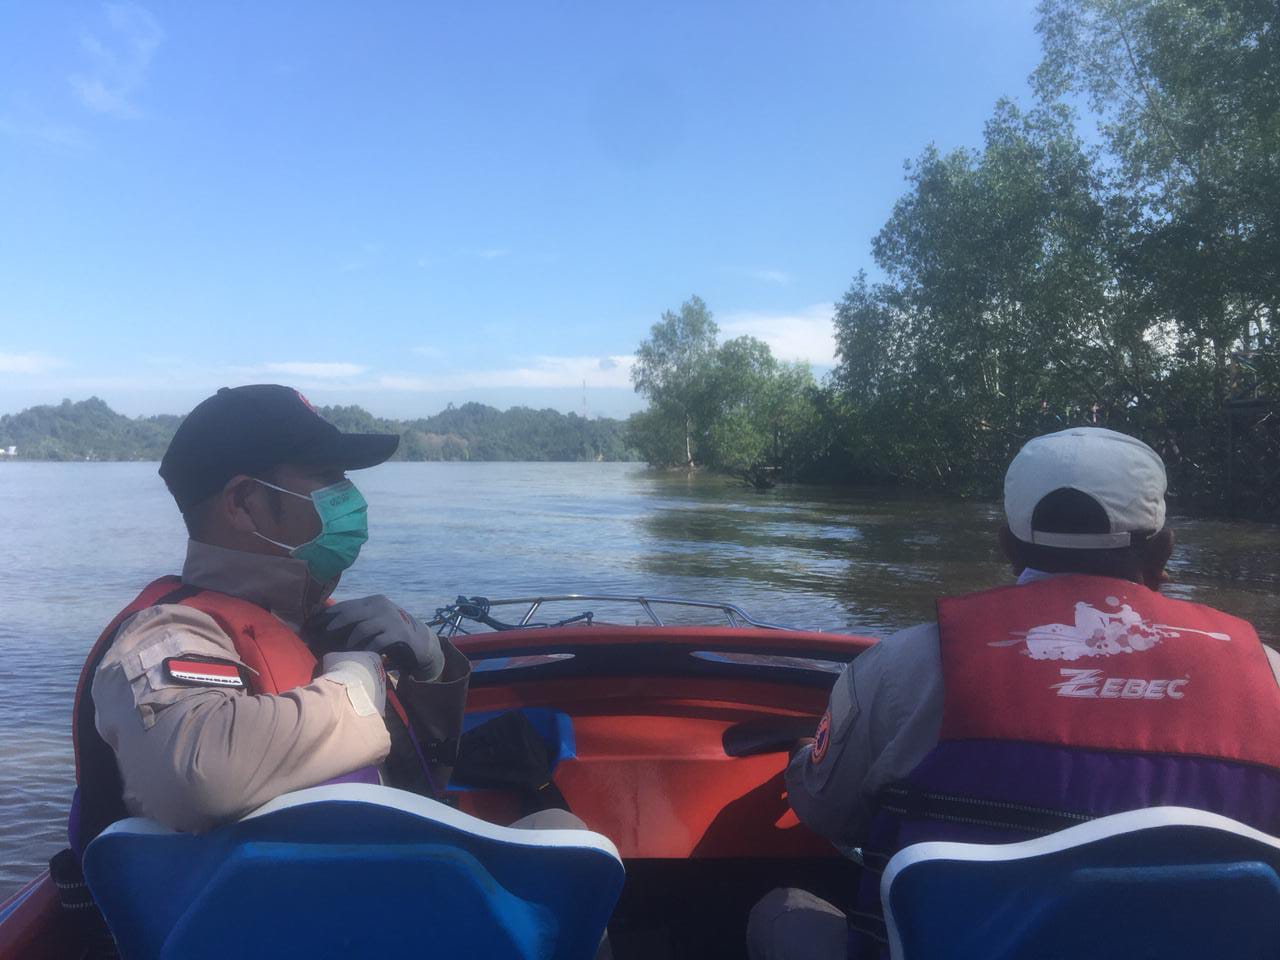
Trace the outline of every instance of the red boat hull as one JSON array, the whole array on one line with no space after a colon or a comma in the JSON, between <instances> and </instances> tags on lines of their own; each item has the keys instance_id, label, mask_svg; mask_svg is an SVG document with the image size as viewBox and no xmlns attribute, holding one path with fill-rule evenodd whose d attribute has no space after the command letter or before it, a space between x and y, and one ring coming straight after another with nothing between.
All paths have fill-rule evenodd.
<instances>
[{"instance_id":1,"label":"red boat hull","mask_svg":"<svg viewBox=\"0 0 1280 960\"><path fill-rule=\"evenodd\" d=\"M802 827L788 810L782 776L786 758L783 752L736 758L725 755L723 731L737 723L774 717L817 717L825 707L826 693L812 688L750 683L661 678L633 678L607 687L589 680L476 689L471 698L472 709L488 711L530 706L554 706L569 713L574 725L578 756L564 761L556 771L556 782L572 808L592 829L611 837L624 858L767 857L831 856L831 846ZM519 815L512 796L475 791L463 795L462 808L494 822L509 822Z\"/></svg>"},{"instance_id":2,"label":"red boat hull","mask_svg":"<svg viewBox=\"0 0 1280 960\"><path fill-rule=\"evenodd\" d=\"M60 921L57 889L46 871L0 906L0 959L5 960L66 960L76 955L64 925Z\"/></svg>"}]
</instances>

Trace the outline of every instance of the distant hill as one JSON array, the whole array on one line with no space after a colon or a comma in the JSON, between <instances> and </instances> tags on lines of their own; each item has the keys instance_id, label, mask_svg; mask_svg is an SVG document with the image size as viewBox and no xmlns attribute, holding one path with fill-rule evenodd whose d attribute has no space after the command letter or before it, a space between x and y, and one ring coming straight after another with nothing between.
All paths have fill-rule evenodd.
<instances>
[{"instance_id":1,"label":"distant hill","mask_svg":"<svg viewBox=\"0 0 1280 960\"><path fill-rule=\"evenodd\" d=\"M504 411L478 403L468 403L425 418L403 421L377 418L359 406L318 407L320 413L344 431L398 433L403 438L395 459L415 461L460 460L501 461L571 461L636 459L623 438L624 422L609 418L589 419L548 409L517 407ZM0 416L0 461L8 459L7 448L15 448L17 460L159 460L183 417L174 415L131 418L115 412L97 396L84 401L32 407L18 413Z\"/></svg>"},{"instance_id":2,"label":"distant hill","mask_svg":"<svg viewBox=\"0 0 1280 960\"><path fill-rule=\"evenodd\" d=\"M19 459L40 460L159 460L183 417L168 415L132 419L117 413L98 397L79 402L65 400L59 405L36 406L15 414L0 416L0 451L13 446Z\"/></svg>"}]
</instances>

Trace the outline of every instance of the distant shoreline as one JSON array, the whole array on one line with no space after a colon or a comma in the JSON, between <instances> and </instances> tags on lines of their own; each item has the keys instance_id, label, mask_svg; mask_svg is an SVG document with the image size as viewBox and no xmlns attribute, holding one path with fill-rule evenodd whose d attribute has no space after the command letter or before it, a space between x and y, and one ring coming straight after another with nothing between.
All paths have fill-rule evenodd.
<instances>
[{"instance_id":1,"label":"distant shoreline","mask_svg":"<svg viewBox=\"0 0 1280 960\"><path fill-rule=\"evenodd\" d=\"M998 511L1001 500L987 496L968 496L906 485L891 485L877 486L863 482L844 484L828 481L790 481L777 484L776 491L794 489L812 491L824 489L838 491L842 498L863 498L879 500L925 501L944 503L987 504ZM499 460L392 460L388 464L490 465L494 464L555 465L578 464L620 464L641 466L658 475L672 475L684 472L670 468L654 467L639 459L595 460ZM1200 521L1205 520L1254 526L1280 528L1280 521L1251 518L1229 518L1211 504L1190 503L1170 504L1168 517L1172 520ZM108 460L104 459L82 460L67 460L12 457L0 457L0 470L6 464L112 465L125 463L159 465L159 459ZM695 470L694 475L706 482L734 486L735 478L719 473Z\"/></svg>"},{"instance_id":2,"label":"distant shoreline","mask_svg":"<svg viewBox=\"0 0 1280 960\"><path fill-rule=\"evenodd\" d=\"M387 464L485 464L504 463L527 464L595 464L610 463L631 464L647 466L644 460L636 459L573 460L565 459L479 459L427 460L390 460ZM96 458L74 459L7 457L0 457L0 467L4 464L52 464L75 465L94 464L109 465L130 463L159 465L160 459L116 459ZM657 473L663 468L653 468Z\"/></svg>"},{"instance_id":3,"label":"distant shoreline","mask_svg":"<svg viewBox=\"0 0 1280 960\"><path fill-rule=\"evenodd\" d=\"M471 402L428 417L401 421L377 417L358 406L319 407L318 413L343 432L393 434L401 439L394 459L401 461L561 462L634 460L638 453L628 444L625 421L560 413L556 410L515 407L504 410ZM0 416L0 460L35 462L153 462L159 460L185 417L176 415L130 418L114 411L98 397L81 401L30 407L18 413Z\"/></svg>"}]
</instances>

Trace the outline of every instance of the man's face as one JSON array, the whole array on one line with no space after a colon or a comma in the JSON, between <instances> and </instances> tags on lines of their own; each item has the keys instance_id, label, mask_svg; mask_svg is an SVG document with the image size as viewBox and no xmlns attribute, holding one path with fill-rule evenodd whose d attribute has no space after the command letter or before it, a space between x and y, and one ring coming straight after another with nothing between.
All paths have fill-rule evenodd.
<instances>
[{"instance_id":1,"label":"man's face","mask_svg":"<svg viewBox=\"0 0 1280 960\"><path fill-rule=\"evenodd\" d=\"M321 532L321 520L309 496L314 491L346 479L344 470L334 467L293 465L280 465L265 474L261 479L309 499L292 496L255 483L246 498L246 506L254 520L260 534L273 540L296 546L314 539ZM282 553L287 553L281 548L273 548Z\"/></svg>"}]
</instances>

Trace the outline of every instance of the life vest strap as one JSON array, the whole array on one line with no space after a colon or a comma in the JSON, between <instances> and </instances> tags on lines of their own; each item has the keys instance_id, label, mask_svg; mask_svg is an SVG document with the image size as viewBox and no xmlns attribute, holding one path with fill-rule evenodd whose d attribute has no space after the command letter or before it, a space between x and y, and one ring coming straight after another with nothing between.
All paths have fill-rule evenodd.
<instances>
[{"instance_id":1,"label":"life vest strap","mask_svg":"<svg viewBox=\"0 0 1280 960\"><path fill-rule=\"evenodd\" d=\"M113 936L84 879L79 855L71 849L65 849L54 855L49 862L50 875L57 888L60 909L59 921L70 934L80 951L76 956L82 960L120 960Z\"/></svg>"},{"instance_id":2,"label":"life vest strap","mask_svg":"<svg viewBox=\"0 0 1280 960\"><path fill-rule=\"evenodd\" d=\"M1036 835L1047 834L1094 819L1092 815L1010 802L934 792L908 782L900 782L884 787L879 795L878 809L904 819L924 819L1016 831Z\"/></svg>"}]
</instances>

